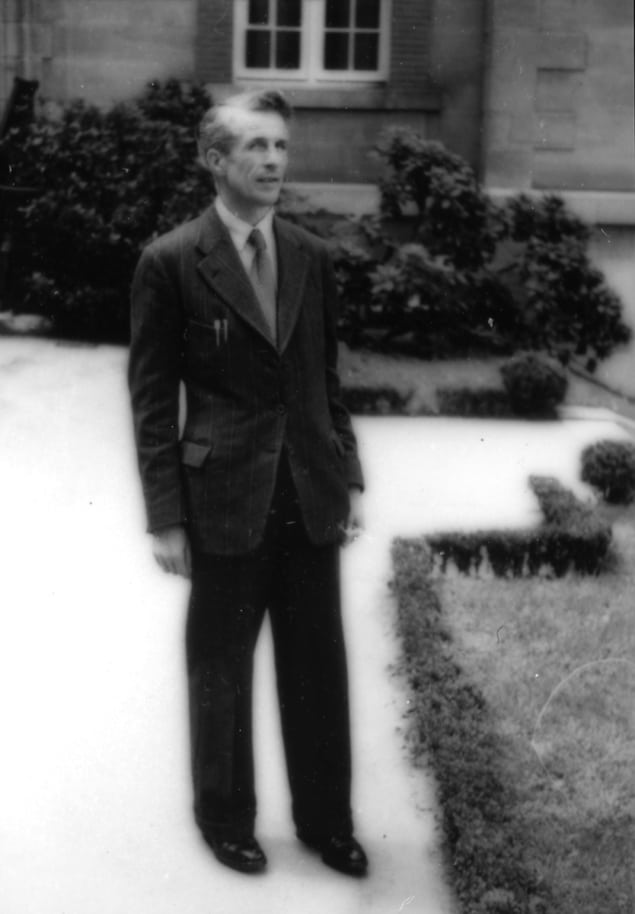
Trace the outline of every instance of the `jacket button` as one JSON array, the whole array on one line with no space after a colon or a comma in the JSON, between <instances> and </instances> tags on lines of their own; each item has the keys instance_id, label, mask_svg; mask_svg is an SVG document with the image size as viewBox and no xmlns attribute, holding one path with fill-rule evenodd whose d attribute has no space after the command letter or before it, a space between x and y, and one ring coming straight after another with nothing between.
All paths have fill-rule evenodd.
<instances>
[{"instance_id":1,"label":"jacket button","mask_svg":"<svg viewBox=\"0 0 635 914\"><path fill-rule=\"evenodd\" d=\"M280 416L285 415L287 411L287 407L283 404L282 403L277 406L277 411Z\"/></svg>"}]
</instances>

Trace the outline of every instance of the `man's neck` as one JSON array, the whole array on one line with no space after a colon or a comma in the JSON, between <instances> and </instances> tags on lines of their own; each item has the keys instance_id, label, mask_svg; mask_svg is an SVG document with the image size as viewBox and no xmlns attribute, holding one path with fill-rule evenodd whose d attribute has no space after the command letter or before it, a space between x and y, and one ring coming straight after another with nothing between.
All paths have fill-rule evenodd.
<instances>
[{"instance_id":1,"label":"man's neck","mask_svg":"<svg viewBox=\"0 0 635 914\"><path fill-rule=\"evenodd\" d=\"M238 219L250 225L254 226L261 222L272 210L272 206L259 207L247 210L241 207L236 205L234 201L228 199L226 195L219 189L218 196L228 211Z\"/></svg>"}]
</instances>

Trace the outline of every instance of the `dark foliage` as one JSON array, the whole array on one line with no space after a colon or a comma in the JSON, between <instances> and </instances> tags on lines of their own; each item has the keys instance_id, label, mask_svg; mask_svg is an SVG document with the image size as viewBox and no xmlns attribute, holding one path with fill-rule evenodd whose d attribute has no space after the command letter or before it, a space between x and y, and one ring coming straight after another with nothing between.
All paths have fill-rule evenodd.
<instances>
[{"instance_id":1,"label":"dark foliage","mask_svg":"<svg viewBox=\"0 0 635 914\"><path fill-rule=\"evenodd\" d=\"M630 339L631 331L623 322L620 301L590 262L586 249L590 231L553 194L536 199L521 194L500 206L493 205L462 158L408 130L398 129L386 132L377 150L386 167L381 184L381 217L356 221L339 241L336 264L344 305L343 328L349 343L405 348L421 356L461 355L470 352L511 353L519 349L546 350L565 363L573 357L582 359L589 370Z\"/></svg>"},{"instance_id":2,"label":"dark foliage","mask_svg":"<svg viewBox=\"0 0 635 914\"><path fill-rule=\"evenodd\" d=\"M608 440L603 440L588 446L583 452L581 458L581 479L595 488L607 502L614 504L630 504L635 498L635 445L631 442Z\"/></svg>"},{"instance_id":3,"label":"dark foliage","mask_svg":"<svg viewBox=\"0 0 635 914\"><path fill-rule=\"evenodd\" d=\"M506 418L514 416L507 392L499 388L445 387L441 387L436 390L437 405L440 414L445 415L468 417Z\"/></svg>"},{"instance_id":4,"label":"dark foliage","mask_svg":"<svg viewBox=\"0 0 635 914\"><path fill-rule=\"evenodd\" d=\"M530 352L522 352L508 360L501 368L502 379L514 414L526 416L542 416L554 414L556 407L562 403L566 394L568 383L567 375L559 363L538 353Z\"/></svg>"},{"instance_id":5,"label":"dark foliage","mask_svg":"<svg viewBox=\"0 0 635 914\"><path fill-rule=\"evenodd\" d=\"M395 595L405 674L416 698L412 728L434 771L441 811L441 820L445 849L452 870L451 879L461 910L469 914L548 914L552 899L549 887L541 883L526 860L527 835L524 822L516 811L514 786L505 773L505 748L495 734L487 703L451 655L452 636L444 621L439 599L431 578L432 556L424 540L395 540L392 551Z\"/></svg>"},{"instance_id":6,"label":"dark foliage","mask_svg":"<svg viewBox=\"0 0 635 914\"><path fill-rule=\"evenodd\" d=\"M409 405L411 394L404 394L394 389L387 387L363 387L343 386L342 391L342 398L350 413L360 415L403 415L409 413Z\"/></svg>"},{"instance_id":7,"label":"dark foliage","mask_svg":"<svg viewBox=\"0 0 635 914\"><path fill-rule=\"evenodd\" d=\"M105 111L81 101L73 102L55 117L41 117L31 125L9 132L1 147L10 162L15 183L37 187L37 191L18 213L15 232L16 248L13 260L14 296L24 309L51 318L58 334L85 338L125 341L128 333L128 302L131 277L141 248L150 238L199 213L209 201L212 189L208 174L196 161L195 127L211 101L202 88L172 80L163 84L151 83L137 101L118 104Z\"/></svg>"},{"instance_id":8,"label":"dark foliage","mask_svg":"<svg viewBox=\"0 0 635 914\"><path fill-rule=\"evenodd\" d=\"M440 571L446 571L450 563L463 574L477 573L487 564L496 576L519 576L542 574L561 576L572 570L586 574L599 574L605 565L612 537L611 527L599 517L593 508L583 503L554 479L546 477L531 477L530 484L538 500L543 516L543 522L536 528L521 530L487 530L468 533L454 532L430 535L426 539Z\"/></svg>"}]
</instances>

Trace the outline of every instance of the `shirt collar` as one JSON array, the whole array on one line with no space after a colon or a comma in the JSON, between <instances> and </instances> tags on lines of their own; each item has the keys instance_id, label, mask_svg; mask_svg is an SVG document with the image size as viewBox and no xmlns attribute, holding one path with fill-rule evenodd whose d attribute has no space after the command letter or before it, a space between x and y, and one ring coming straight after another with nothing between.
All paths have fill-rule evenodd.
<instances>
[{"instance_id":1,"label":"shirt collar","mask_svg":"<svg viewBox=\"0 0 635 914\"><path fill-rule=\"evenodd\" d=\"M246 222L230 211L218 194L215 200L215 206L219 217L228 230L234 244L238 251L242 251L246 247L249 235L254 228L258 228L262 233L268 248L272 250L273 240L273 220L274 212L271 208L256 226Z\"/></svg>"}]
</instances>

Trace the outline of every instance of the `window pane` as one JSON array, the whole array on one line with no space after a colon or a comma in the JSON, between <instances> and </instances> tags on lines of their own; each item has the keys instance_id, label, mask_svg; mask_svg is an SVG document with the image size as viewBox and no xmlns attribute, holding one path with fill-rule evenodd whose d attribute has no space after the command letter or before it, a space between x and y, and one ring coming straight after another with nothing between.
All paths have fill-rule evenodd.
<instances>
[{"instance_id":1,"label":"window pane","mask_svg":"<svg viewBox=\"0 0 635 914\"><path fill-rule=\"evenodd\" d=\"M357 28L365 28L378 29L380 24L380 0L357 0L356 7L355 24Z\"/></svg>"},{"instance_id":2,"label":"window pane","mask_svg":"<svg viewBox=\"0 0 635 914\"><path fill-rule=\"evenodd\" d=\"M270 60L271 36L270 31L254 30L248 30L246 34L246 57L245 66L249 68L270 68Z\"/></svg>"},{"instance_id":3,"label":"window pane","mask_svg":"<svg viewBox=\"0 0 635 914\"><path fill-rule=\"evenodd\" d=\"M300 64L300 31L278 31L276 34L276 44L275 67L279 69L298 69Z\"/></svg>"},{"instance_id":4,"label":"window pane","mask_svg":"<svg viewBox=\"0 0 635 914\"><path fill-rule=\"evenodd\" d=\"M280 26L286 26L299 27L301 24L301 0L278 0L277 5L277 24Z\"/></svg>"},{"instance_id":5,"label":"window pane","mask_svg":"<svg viewBox=\"0 0 635 914\"><path fill-rule=\"evenodd\" d=\"M354 49L354 64L353 68L356 70L378 70L378 35L374 34L358 34L355 36Z\"/></svg>"},{"instance_id":6,"label":"window pane","mask_svg":"<svg viewBox=\"0 0 635 914\"><path fill-rule=\"evenodd\" d=\"M249 6L248 23L254 25L266 25L269 21L269 0L249 0Z\"/></svg>"},{"instance_id":7,"label":"window pane","mask_svg":"<svg viewBox=\"0 0 635 914\"><path fill-rule=\"evenodd\" d=\"M347 70L349 65L348 52L349 37L348 33L336 32L330 32L325 34L324 59L324 68L327 70Z\"/></svg>"},{"instance_id":8,"label":"window pane","mask_svg":"<svg viewBox=\"0 0 635 914\"><path fill-rule=\"evenodd\" d=\"M326 11L325 22L326 28L348 28L350 24L350 0L327 0L326 5Z\"/></svg>"}]
</instances>

